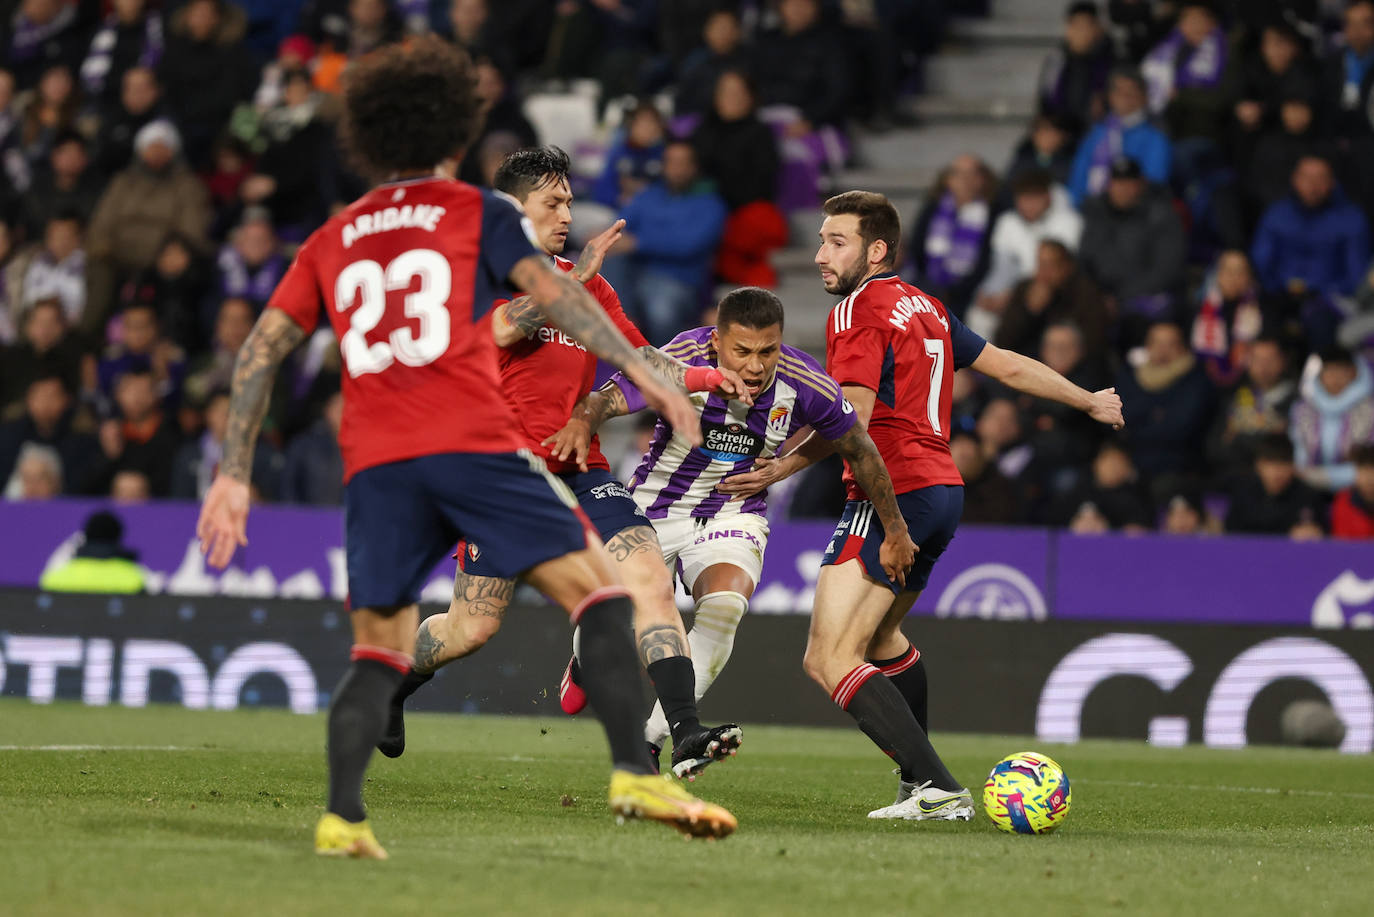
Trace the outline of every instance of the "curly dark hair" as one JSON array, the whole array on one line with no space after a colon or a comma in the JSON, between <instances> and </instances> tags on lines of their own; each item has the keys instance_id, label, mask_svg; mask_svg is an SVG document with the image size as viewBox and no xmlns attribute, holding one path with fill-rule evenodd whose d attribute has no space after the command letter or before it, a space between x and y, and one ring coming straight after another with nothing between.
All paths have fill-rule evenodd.
<instances>
[{"instance_id":1,"label":"curly dark hair","mask_svg":"<svg viewBox=\"0 0 1374 917\"><path fill-rule=\"evenodd\" d=\"M464 151L480 130L480 112L470 61L465 53L434 36L423 36L407 43L384 46L358 61L347 74L344 91L343 137L351 154L364 170L382 178L394 172L426 170Z\"/></svg>"},{"instance_id":2,"label":"curly dark hair","mask_svg":"<svg viewBox=\"0 0 1374 917\"><path fill-rule=\"evenodd\" d=\"M569 184L571 166L568 154L557 146L550 145L541 147L517 150L506 157L496 172L493 182L495 189L510 195L523 203L530 193L554 183Z\"/></svg>"}]
</instances>

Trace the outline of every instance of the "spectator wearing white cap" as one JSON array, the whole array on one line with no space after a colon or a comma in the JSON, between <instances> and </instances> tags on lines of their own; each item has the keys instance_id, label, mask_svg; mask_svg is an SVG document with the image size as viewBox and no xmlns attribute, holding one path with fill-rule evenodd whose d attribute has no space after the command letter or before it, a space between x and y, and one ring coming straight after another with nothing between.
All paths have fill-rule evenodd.
<instances>
[{"instance_id":1,"label":"spectator wearing white cap","mask_svg":"<svg viewBox=\"0 0 1374 917\"><path fill-rule=\"evenodd\" d=\"M117 282L153 264L164 241L174 233L202 250L206 248L210 211L205 187L180 158L181 142L177 130L168 120L155 120L139 130L134 139L135 162L115 176L97 206L87 234L87 253L91 263L87 310L107 311Z\"/></svg>"}]
</instances>

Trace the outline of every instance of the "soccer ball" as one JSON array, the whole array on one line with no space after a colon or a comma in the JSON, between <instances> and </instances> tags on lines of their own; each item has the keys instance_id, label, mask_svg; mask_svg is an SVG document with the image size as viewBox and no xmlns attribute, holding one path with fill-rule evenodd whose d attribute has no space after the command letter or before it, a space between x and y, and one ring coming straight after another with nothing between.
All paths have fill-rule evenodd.
<instances>
[{"instance_id":1,"label":"soccer ball","mask_svg":"<svg viewBox=\"0 0 1374 917\"><path fill-rule=\"evenodd\" d=\"M1008 833L1041 834L1050 832L1063 823L1069 811L1071 800L1069 780L1061 767L1048 756L1035 752L1022 752L1005 758L994 766L985 783L983 801L986 813L996 827Z\"/></svg>"}]
</instances>

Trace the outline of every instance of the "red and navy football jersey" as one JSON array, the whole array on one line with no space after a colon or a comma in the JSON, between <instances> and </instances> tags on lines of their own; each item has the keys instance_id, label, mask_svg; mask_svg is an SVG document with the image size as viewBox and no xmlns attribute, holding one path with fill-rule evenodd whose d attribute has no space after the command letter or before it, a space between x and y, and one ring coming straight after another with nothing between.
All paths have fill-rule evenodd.
<instances>
[{"instance_id":1,"label":"red and navy football jersey","mask_svg":"<svg viewBox=\"0 0 1374 917\"><path fill-rule=\"evenodd\" d=\"M578 400L590 392L595 380L598 359L582 345L552 325L544 325L533 339L524 339L499 350L498 361L505 396L514 408L525 437L525 447L543 458L552 473L577 471L577 463L553 459L550 448L541 444L564 426ZM625 314L614 288L599 274L584 285L634 348L647 346L648 342ZM609 464L600 449L598 437L592 436L587 461L588 467L609 470ZM569 260L555 256L554 264L559 269L569 273L575 265Z\"/></svg>"},{"instance_id":2,"label":"red and navy football jersey","mask_svg":"<svg viewBox=\"0 0 1374 917\"><path fill-rule=\"evenodd\" d=\"M526 444L502 390L489 323L478 323L499 297L510 295L508 276L518 260L536 253L529 241L519 212L508 199L457 181L432 177L382 184L325 223L304 244L267 306L283 310L309 334L315 329L322 308L338 338L343 360L343 417L339 440L347 479L364 468L430 454L514 452Z\"/></svg>"},{"instance_id":3,"label":"red and navy football jersey","mask_svg":"<svg viewBox=\"0 0 1374 917\"><path fill-rule=\"evenodd\" d=\"M949 452L952 373L973 363L987 343L946 310L942 303L889 272L871 278L832 309L827 326L827 373L842 385L859 385L877 393L868 430L882 456L898 494L933 485L962 485L962 480ZM845 481L850 500L866 499L846 462Z\"/></svg>"}]
</instances>

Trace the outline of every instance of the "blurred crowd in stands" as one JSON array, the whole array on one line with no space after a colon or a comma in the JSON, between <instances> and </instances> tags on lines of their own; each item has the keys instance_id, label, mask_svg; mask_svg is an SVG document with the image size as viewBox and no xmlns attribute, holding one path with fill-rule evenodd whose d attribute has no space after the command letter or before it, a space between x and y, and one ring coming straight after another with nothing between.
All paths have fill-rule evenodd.
<instances>
[{"instance_id":1,"label":"blurred crowd in stands","mask_svg":"<svg viewBox=\"0 0 1374 917\"><path fill-rule=\"evenodd\" d=\"M700 321L718 284L777 285L769 255L788 242L788 214L814 209L853 155L853 137L909 123L907 98L920 91L920 61L941 43L946 15L987 4L958 0L0 0L0 486L9 500L69 494L199 498L218 466L233 358L303 238L368 186L337 150L338 93L350 59L420 32L438 31L473 55L486 125L460 166L463 179L486 184L509 151L547 141L567 146L576 164L574 238L624 216L626 236L605 268L631 315L657 343ZM950 161L917 214L907 214L902 272L999 345L1036 356L1087 388L1118 387L1129 424L1123 435L1105 435L1072 411L956 375L953 452L968 482L966 522L1051 524L1079 531L1263 532L1303 537L1374 536L1374 382L1366 355L1374 341L1374 170L1374 0L1111 1L1067 6L1062 45L1044 61L1033 122L1001 171L971 155ZM326 329L293 355L275 394L253 474L259 500L340 503L338 350ZM834 515L833 468L824 464L777 501L791 516Z\"/></svg>"}]
</instances>

